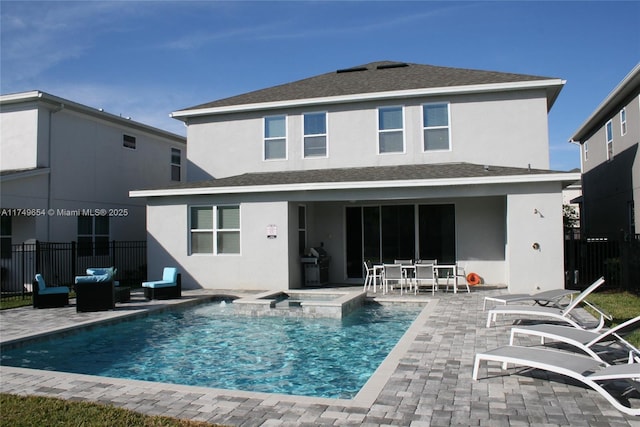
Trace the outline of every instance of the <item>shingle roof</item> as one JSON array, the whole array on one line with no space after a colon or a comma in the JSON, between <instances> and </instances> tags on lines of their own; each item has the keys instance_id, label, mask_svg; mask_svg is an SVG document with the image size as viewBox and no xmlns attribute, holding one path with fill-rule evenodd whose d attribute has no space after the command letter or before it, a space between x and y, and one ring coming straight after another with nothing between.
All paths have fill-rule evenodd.
<instances>
[{"instance_id":1,"label":"shingle roof","mask_svg":"<svg viewBox=\"0 0 640 427\"><path fill-rule=\"evenodd\" d=\"M480 165L467 163L449 163L445 164L425 164L328 169L275 172L249 173L241 175L205 181L177 184L170 189L210 188L214 187L225 188L252 186L264 186L324 183L370 182L413 180L428 180L483 177L500 177L551 174L564 172L536 169Z\"/></svg>"},{"instance_id":2,"label":"shingle roof","mask_svg":"<svg viewBox=\"0 0 640 427\"><path fill-rule=\"evenodd\" d=\"M327 73L297 81L251 92L187 108L182 111L260 103L340 96L379 92L475 85L548 80L553 78L530 75L426 65L388 61L381 61Z\"/></svg>"}]
</instances>

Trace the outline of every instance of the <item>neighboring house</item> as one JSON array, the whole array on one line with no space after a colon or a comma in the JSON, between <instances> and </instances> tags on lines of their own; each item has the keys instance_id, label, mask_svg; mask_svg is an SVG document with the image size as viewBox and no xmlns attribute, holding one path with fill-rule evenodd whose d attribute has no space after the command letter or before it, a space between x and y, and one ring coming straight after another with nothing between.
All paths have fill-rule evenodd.
<instances>
[{"instance_id":1,"label":"neighboring house","mask_svg":"<svg viewBox=\"0 0 640 427\"><path fill-rule=\"evenodd\" d=\"M186 138L140 123L39 91L0 95L0 204L2 223L3 258L10 255L10 244L35 241L60 242L99 243L111 240L146 240L146 209L143 201L129 198L129 190L136 188L154 186L165 186L185 180Z\"/></svg>"},{"instance_id":2,"label":"neighboring house","mask_svg":"<svg viewBox=\"0 0 640 427\"><path fill-rule=\"evenodd\" d=\"M565 227L568 227L573 230L574 236L579 236L580 226L580 208L582 197L582 192L581 181L577 181L563 189L563 206L565 218ZM575 170L577 173L579 170Z\"/></svg>"},{"instance_id":3,"label":"neighboring house","mask_svg":"<svg viewBox=\"0 0 640 427\"><path fill-rule=\"evenodd\" d=\"M579 173L549 171L548 114L564 84L562 79L384 61L345 69L173 112L173 117L186 122L189 142L187 182L176 187L134 191L130 195L147 200L149 272L159 272L164 265L176 265L182 270L185 287L234 289L284 289L305 286L300 258L310 247L322 247L330 256L328 282L362 284L363 261L392 262L397 258L437 259L440 264L459 262L491 284L507 284L512 292L563 287L562 188L580 179Z\"/></svg>"},{"instance_id":4,"label":"neighboring house","mask_svg":"<svg viewBox=\"0 0 640 427\"><path fill-rule=\"evenodd\" d=\"M640 138L640 66L639 63L604 100L572 136L571 142L579 143L581 148L582 187L583 194L581 210L582 232L584 236L594 238L623 238L640 232L640 216L636 214L636 200L640 200L640 161L638 153Z\"/></svg>"}]
</instances>

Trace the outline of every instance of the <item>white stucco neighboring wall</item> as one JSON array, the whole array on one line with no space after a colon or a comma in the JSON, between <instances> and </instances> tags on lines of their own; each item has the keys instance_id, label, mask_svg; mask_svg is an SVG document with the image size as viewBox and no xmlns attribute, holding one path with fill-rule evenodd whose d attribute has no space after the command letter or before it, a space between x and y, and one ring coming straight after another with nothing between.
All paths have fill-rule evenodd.
<instances>
[{"instance_id":1,"label":"white stucco neighboring wall","mask_svg":"<svg viewBox=\"0 0 640 427\"><path fill-rule=\"evenodd\" d=\"M145 200L129 198L129 191L142 188L171 186L171 148L181 150L181 179L186 179L186 143L182 137L40 92L29 92L2 97L0 145L1 168L2 172L29 169L10 174L4 173L1 179L2 195L0 207L10 209L41 209L47 213L29 221L12 219L12 243L18 243L30 239L45 241L69 241L78 239L78 216L85 212L101 209L110 215L109 236L111 240L146 240ZM123 135L135 137L135 149L123 147Z\"/></svg>"},{"instance_id":2,"label":"white stucco neighboring wall","mask_svg":"<svg viewBox=\"0 0 640 427\"><path fill-rule=\"evenodd\" d=\"M27 106L21 106L10 108L3 108L0 118L0 130L2 137L0 147L0 170L13 170L33 168L40 166L46 166L46 160L39 156L38 145L38 130L39 126L38 119L39 115L35 103Z\"/></svg>"}]
</instances>

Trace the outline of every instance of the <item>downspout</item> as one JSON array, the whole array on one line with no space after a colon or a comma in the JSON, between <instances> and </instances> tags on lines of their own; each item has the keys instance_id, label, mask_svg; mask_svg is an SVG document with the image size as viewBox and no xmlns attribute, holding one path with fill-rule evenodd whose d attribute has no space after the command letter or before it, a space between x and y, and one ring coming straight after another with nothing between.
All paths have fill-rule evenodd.
<instances>
[{"instance_id":1,"label":"downspout","mask_svg":"<svg viewBox=\"0 0 640 427\"><path fill-rule=\"evenodd\" d=\"M47 138L48 152L47 167L49 168L49 172L47 176L47 205L46 209L47 213L46 232L47 241L51 241L51 226L50 224L52 215L49 214L52 203L52 192L51 190L53 170L52 165L52 154L53 150L52 143L53 142L52 135L52 123L54 114L64 109L65 107L64 103L60 103L58 107L54 109L49 109L48 132ZM38 97L42 99L43 93L39 93Z\"/></svg>"}]
</instances>

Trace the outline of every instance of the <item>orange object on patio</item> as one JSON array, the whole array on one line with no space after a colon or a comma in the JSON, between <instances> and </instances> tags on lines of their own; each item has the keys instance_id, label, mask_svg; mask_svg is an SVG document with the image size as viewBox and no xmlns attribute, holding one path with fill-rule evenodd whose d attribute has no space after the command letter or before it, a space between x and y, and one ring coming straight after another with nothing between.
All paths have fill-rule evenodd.
<instances>
[{"instance_id":1,"label":"orange object on patio","mask_svg":"<svg viewBox=\"0 0 640 427\"><path fill-rule=\"evenodd\" d=\"M478 274L474 273L469 273L466 277L466 279L469 285L474 286L480 284L481 280L480 276Z\"/></svg>"}]
</instances>

